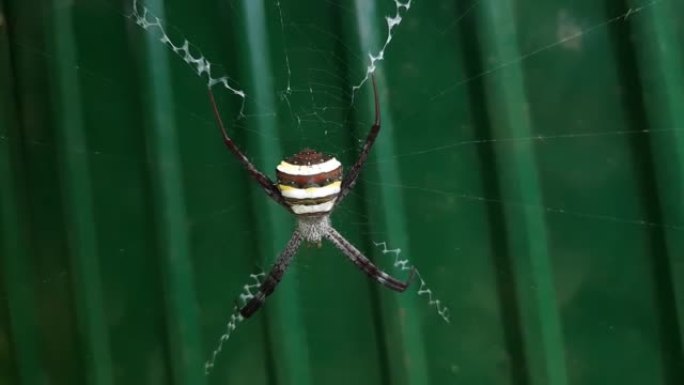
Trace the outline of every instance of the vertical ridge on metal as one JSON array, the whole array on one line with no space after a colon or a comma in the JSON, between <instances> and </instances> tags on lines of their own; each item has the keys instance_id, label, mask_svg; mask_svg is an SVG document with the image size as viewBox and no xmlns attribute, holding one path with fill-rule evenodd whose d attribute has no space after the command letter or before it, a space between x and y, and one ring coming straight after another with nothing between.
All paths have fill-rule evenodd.
<instances>
[{"instance_id":1,"label":"vertical ridge on metal","mask_svg":"<svg viewBox=\"0 0 684 385\"><path fill-rule=\"evenodd\" d=\"M629 0L630 9L641 9L639 17L628 19L636 34L634 40L646 112L649 126L640 128L667 134L652 134L649 139L654 159L654 168L662 220L666 223L681 227L684 223L684 130L684 61L681 38L676 35L677 17L682 15L674 8L674 3L666 0L647 3L635 0ZM684 277L684 237L681 230L664 228L657 230L663 232L667 251L666 256L653 255L654 262L663 268L658 268L656 280L659 286L660 310L661 323L667 330L662 331L674 351L669 353L676 355L667 361L679 365L678 369L668 368L680 372L677 378L682 379L682 348L684 344L684 282L676 277ZM657 263L659 258L663 259L662 264Z\"/></svg>"},{"instance_id":2,"label":"vertical ridge on metal","mask_svg":"<svg viewBox=\"0 0 684 385\"><path fill-rule=\"evenodd\" d=\"M532 141L518 141L508 149L495 149L497 170L501 196L508 201L522 202L514 208L504 211L509 253L512 261L519 301L525 359L527 363L529 384L566 385L567 381L566 367L559 311L556 299L544 212L541 208L544 204ZM487 106L492 124L492 137L525 138L533 136L533 128L528 111L523 71L516 59L521 57L518 47L516 27L512 1L508 0L495 1L490 0L483 3L478 13L483 62L488 64L494 57L498 63L512 63L493 72L486 77L484 82Z\"/></svg>"},{"instance_id":3,"label":"vertical ridge on metal","mask_svg":"<svg viewBox=\"0 0 684 385\"><path fill-rule=\"evenodd\" d=\"M199 317L194 285L192 264L190 258L188 235L186 229L186 212L177 129L175 124L170 62L168 48L160 43L158 36L144 32L143 82L143 94L140 100L144 108L147 148L150 164L149 172L154 196L158 246L165 293L166 323L171 372L174 384L197 385L206 383L203 368L203 352L200 342ZM162 0L145 2L163 19L164 5Z\"/></svg>"},{"instance_id":4,"label":"vertical ridge on metal","mask_svg":"<svg viewBox=\"0 0 684 385\"><path fill-rule=\"evenodd\" d=\"M92 188L90 177L89 158L81 106L81 98L77 73L78 63L76 41L73 29L72 5L66 1L52 0L52 11L49 15L50 27L46 29L50 36L46 36L47 45L53 50L52 94L54 98L53 115L55 122L61 185L62 185L67 225L66 233L73 279L73 285L81 348L81 358L86 371L85 382L96 385L112 385L112 366L105 310L102 295L102 287L100 274Z\"/></svg>"},{"instance_id":5,"label":"vertical ridge on metal","mask_svg":"<svg viewBox=\"0 0 684 385\"><path fill-rule=\"evenodd\" d=\"M8 32L6 26L0 26L0 81L3 85L0 89L0 270L4 276L6 298L9 322L3 326L11 337L11 351L16 368L13 374L18 383L25 385L37 385L42 383L41 361L39 356L38 337L39 332L36 310L35 295L31 286L31 270L29 266L31 258L28 242L29 232L25 218L28 203L24 199L24 184L21 178L23 169L18 148L20 125L17 114L18 104L15 85L12 72L11 53L9 45ZM0 15L7 15L4 3L0 0Z\"/></svg>"},{"instance_id":6,"label":"vertical ridge on metal","mask_svg":"<svg viewBox=\"0 0 684 385\"><path fill-rule=\"evenodd\" d=\"M380 350L387 352L389 383L398 384L424 385L429 383L424 342L420 313L414 309L419 308L414 292L417 288L413 286L404 293L400 294L392 292L382 298L382 322L386 348ZM395 152L396 141L392 117L389 115L390 103L383 95L384 91L389 86L382 75L376 71L375 75L379 86L380 106L383 112L381 132L372 150L371 156L384 160L375 164L378 181L377 195L383 204L376 203L365 206L371 217L371 227L378 229L372 232L383 233L388 243L411 256L410 247L402 194L394 186L402 185L398 161ZM382 47L383 37L379 36L380 28L373 28L378 12L377 3L357 0L355 4L355 14L357 30L353 35L358 39L358 45L362 52L375 52ZM371 112L374 104L372 94L365 101ZM360 127L364 131L358 136L365 138L370 127ZM378 285L374 290L386 291L387 289ZM370 79L365 85L370 88Z\"/></svg>"},{"instance_id":7,"label":"vertical ridge on metal","mask_svg":"<svg viewBox=\"0 0 684 385\"><path fill-rule=\"evenodd\" d=\"M275 382L284 385L307 385L312 383L308 345L299 305L297 279L297 262L289 268L282 282L278 287L277 294L269 298L267 305L249 321L253 321L265 315L272 352L274 356ZM276 102L273 95L271 60L269 53L271 49L266 25L265 2L249 0L243 0L242 4L245 20L243 33L247 43L243 48L244 65L248 70L247 77L249 84L247 98L253 98L261 110L276 111ZM259 189L257 195L253 200L256 228L255 238L259 240L257 249L261 258L268 258L269 265L285 246L293 230L292 221L287 219L282 207L272 202ZM276 120L264 115L255 118L254 129L260 134L255 136L255 144L249 147L260 157L254 164L269 176L282 157L279 145L273 138L279 137Z\"/></svg>"}]
</instances>

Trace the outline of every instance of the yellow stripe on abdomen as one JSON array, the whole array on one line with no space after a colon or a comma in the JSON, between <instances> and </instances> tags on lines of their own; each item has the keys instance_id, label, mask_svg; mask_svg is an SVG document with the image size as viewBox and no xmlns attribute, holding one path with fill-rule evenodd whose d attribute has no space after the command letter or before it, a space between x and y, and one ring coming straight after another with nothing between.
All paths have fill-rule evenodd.
<instances>
[{"instance_id":1,"label":"yellow stripe on abdomen","mask_svg":"<svg viewBox=\"0 0 684 385\"><path fill-rule=\"evenodd\" d=\"M281 184L278 184L278 188L281 192L282 196L287 199L315 199L330 196L335 196L340 193L341 184L340 180L326 185L318 187L298 188Z\"/></svg>"}]
</instances>

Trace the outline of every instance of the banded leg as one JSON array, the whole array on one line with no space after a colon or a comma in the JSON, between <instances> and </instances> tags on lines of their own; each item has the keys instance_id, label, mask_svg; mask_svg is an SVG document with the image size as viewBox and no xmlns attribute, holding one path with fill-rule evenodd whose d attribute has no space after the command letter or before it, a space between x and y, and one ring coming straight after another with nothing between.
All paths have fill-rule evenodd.
<instances>
[{"instance_id":1,"label":"banded leg","mask_svg":"<svg viewBox=\"0 0 684 385\"><path fill-rule=\"evenodd\" d=\"M253 165L234 142L228 135L223 123L214 97L210 88L208 93L213 112L214 113L217 124L221 131L225 145L236 157L241 164L246 168L249 173L261 186L268 196L280 204L289 209L289 207L273 182Z\"/></svg>"},{"instance_id":2,"label":"banded leg","mask_svg":"<svg viewBox=\"0 0 684 385\"><path fill-rule=\"evenodd\" d=\"M341 185L341 189L336 202L336 205L342 201L354 186L356 182L361 170L366 162L371 149L379 133L381 126L381 116L376 81L374 75L371 75L374 96L375 116L375 120L368 135L357 160L343 180Z\"/></svg>"},{"instance_id":3,"label":"banded leg","mask_svg":"<svg viewBox=\"0 0 684 385\"><path fill-rule=\"evenodd\" d=\"M381 284L389 288L398 292L403 292L410 284L415 273L415 268L411 269L408 279L404 283L381 270L369 260L354 246L333 228L331 227L325 236L340 250L359 268L371 277Z\"/></svg>"},{"instance_id":4,"label":"banded leg","mask_svg":"<svg viewBox=\"0 0 684 385\"><path fill-rule=\"evenodd\" d=\"M302 242L302 235L296 230L283 251L278 257L271 270L262 283L256 295L246 304L240 309L240 313L244 318L248 318L256 312L264 303L266 299L274 290L281 280L285 272Z\"/></svg>"}]
</instances>

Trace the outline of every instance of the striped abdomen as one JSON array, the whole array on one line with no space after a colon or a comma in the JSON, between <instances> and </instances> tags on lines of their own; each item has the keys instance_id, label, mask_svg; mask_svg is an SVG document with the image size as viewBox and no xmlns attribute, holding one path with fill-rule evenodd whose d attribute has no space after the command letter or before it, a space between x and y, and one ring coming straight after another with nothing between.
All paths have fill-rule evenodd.
<instances>
[{"instance_id":1,"label":"striped abdomen","mask_svg":"<svg viewBox=\"0 0 684 385\"><path fill-rule=\"evenodd\" d=\"M340 191L342 176L342 167L339 161L333 157L309 149L305 149L291 157L281 161L276 170L278 184L277 186L285 200L295 214L300 215L323 215L330 212Z\"/></svg>"}]
</instances>

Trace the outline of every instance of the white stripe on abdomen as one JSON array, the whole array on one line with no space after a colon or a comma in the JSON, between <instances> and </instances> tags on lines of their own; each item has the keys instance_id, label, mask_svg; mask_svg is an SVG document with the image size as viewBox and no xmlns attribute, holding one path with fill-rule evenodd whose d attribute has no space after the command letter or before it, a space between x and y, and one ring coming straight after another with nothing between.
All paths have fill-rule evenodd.
<instances>
[{"instance_id":1,"label":"white stripe on abdomen","mask_svg":"<svg viewBox=\"0 0 684 385\"><path fill-rule=\"evenodd\" d=\"M326 213L331 211L335 202L335 198L333 200L319 204L313 205L302 205L294 204L290 205L290 206L295 214L309 214Z\"/></svg>"},{"instance_id":2,"label":"white stripe on abdomen","mask_svg":"<svg viewBox=\"0 0 684 385\"><path fill-rule=\"evenodd\" d=\"M301 176L316 175L314 174L326 173L334 170L341 166L341 164L336 158L332 158L320 164L304 165L296 165L283 161L277 166L277 170L290 175Z\"/></svg>"}]
</instances>

